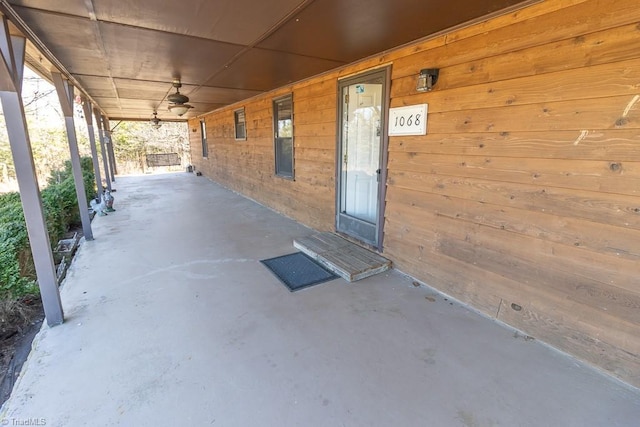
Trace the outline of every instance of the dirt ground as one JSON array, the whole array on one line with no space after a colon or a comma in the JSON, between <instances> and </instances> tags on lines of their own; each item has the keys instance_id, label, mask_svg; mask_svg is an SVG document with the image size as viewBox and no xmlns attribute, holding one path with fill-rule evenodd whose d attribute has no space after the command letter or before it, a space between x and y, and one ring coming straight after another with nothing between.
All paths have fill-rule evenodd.
<instances>
[{"instance_id":1,"label":"dirt ground","mask_svg":"<svg viewBox=\"0 0 640 427\"><path fill-rule=\"evenodd\" d=\"M20 373L21 368L30 352L33 339L39 330L45 317L40 296L30 296L17 301L0 301L0 406L7 400ZM83 235L81 224L74 224L68 232L62 238L67 239L77 236L79 242ZM75 252L75 248L67 265L72 262Z\"/></svg>"},{"instance_id":2,"label":"dirt ground","mask_svg":"<svg viewBox=\"0 0 640 427\"><path fill-rule=\"evenodd\" d=\"M31 297L14 302L0 302L0 406L8 399L21 368L29 353L33 339L40 328L44 318L44 314L40 297Z\"/></svg>"}]
</instances>

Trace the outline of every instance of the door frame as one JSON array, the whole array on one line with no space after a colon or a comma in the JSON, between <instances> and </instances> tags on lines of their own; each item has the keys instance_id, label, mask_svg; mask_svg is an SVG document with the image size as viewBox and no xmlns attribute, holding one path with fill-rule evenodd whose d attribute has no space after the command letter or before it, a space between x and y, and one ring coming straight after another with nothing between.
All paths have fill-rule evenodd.
<instances>
[{"instance_id":1,"label":"door frame","mask_svg":"<svg viewBox=\"0 0 640 427\"><path fill-rule=\"evenodd\" d=\"M337 85L337 102L336 139L335 180L335 229L337 233L345 235L380 252L383 251L384 224L386 203L386 195L388 148L389 139L388 134L388 121L390 101L391 71L391 65L371 69L354 75L338 79ZM378 191L378 206L376 220L375 241L366 241L358 236L338 228L341 208L342 153L343 131L342 126L343 108L342 91L344 87L360 82L377 74L383 74L383 88L381 100L381 135L379 165L380 169Z\"/></svg>"}]
</instances>

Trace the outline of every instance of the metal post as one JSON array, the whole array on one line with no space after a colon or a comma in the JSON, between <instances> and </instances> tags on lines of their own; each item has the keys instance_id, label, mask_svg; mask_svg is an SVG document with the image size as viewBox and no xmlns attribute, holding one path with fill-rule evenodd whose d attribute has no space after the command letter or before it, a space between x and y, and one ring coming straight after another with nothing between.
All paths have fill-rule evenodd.
<instances>
[{"instance_id":1,"label":"metal post","mask_svg":"<svg viewBox=\"0 0 640 427\"><path fill-rule=\"evenodd\" d=\"M53 326L63 323L64 315L59 292L54 262L40 193L37 180L21 95L22 78L26 41L23 37L10 36L6 17L2 16L3 31L0 31L0 48L2 55L0 66L0 99L5 117L8 135L15 167L30 245L34 261L36 273L47 324Z\"/></svg>"},{"instance_id":2,"label":"metal post","mask_svg":"<svg viewBox=\"0 0 640 427\"><path fill-rule=\"evenodd\" d=\"M106 136L106 142L110 160L111 172L112 181L115 182L115 176L117 173L117 169L114 152L111 134L111 130L108 117L104 117L104 129Z\"/></svg>"},{"instance_id":3,"label":"metal post","mask_svg":"<svg viewBox=\"0 0 640 427\"><path fill-rule=\"evenodd\" d=\"M97 150L93 125L93 112L91 103L87 99L83 98L83 107L85 118L87 123L87 127L92 156L93 165L95 177L97 192L96 200L99 204L102 199L102 183L100 169L97 154Z\"/></svg>"},{"instance_id":4,"label":"metal post","mask_svg":"<svg viewBox=\"0 0 640 427\"><path fill-rule=\"evenodd\" d=\"M103 162L103 166L107 188L110 193L112 191L111 184L112 180L110 175L109 160L108 152L107 152L105 144L105 134L103 128L103 123L102 119L103 117L97 109L93 109L96 117L96 122L98 129L99 134L99 138Z\"/></svg>"},{"instance_id":5,"label":"metal post","mask_svg":"<svg viewBox=\"0 0 640 427\"><path fill-rule=\"evenodd\" d=\"M58 95L63 113L65 117L65 123L70 151L70 155L78 203L84 236L86 240L93 240L93 236L88 208L89 208L86 196L77 141L73 116L73 88L66 79L64 81L60 73L52 72L51 76Z\"/></svg>"}]
</instances>

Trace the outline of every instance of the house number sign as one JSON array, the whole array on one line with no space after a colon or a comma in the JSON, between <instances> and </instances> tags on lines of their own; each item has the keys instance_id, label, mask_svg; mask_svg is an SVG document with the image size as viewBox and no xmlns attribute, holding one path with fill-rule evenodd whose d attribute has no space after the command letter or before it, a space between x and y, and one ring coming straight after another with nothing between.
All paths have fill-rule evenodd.
<instances>
[{"instance_id":1,"label":"house number sign","mask_svg":"<svg viewBox=\"0 0 640 427\"><path fill-rule=\"evenodd\" d=\"M417 105L403 107L390 108L389 113L389 127L388 132L389 136L416 135L426 135L427 116L428 104L421 104Z\"/></svg>"}]
</instances>

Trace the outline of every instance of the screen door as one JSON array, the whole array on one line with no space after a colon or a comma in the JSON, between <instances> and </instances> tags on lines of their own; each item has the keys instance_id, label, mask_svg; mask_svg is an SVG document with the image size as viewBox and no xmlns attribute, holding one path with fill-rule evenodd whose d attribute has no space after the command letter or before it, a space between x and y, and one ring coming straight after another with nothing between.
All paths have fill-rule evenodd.
<instances>
[{"instance_id":1,"label":"screen door","mask_svg":"<svg viewBox=\"0 0 640 427\"><path fill-rule=\"evenodd\" d=\"M382 221L381 203L384 184L382 177L384 154L386 103L387 70L383 70L373 73L369 73L342 81L339 86L340 96L340 125L338 166L337 219L337 230L376 247L379 247Z\"/></svg>"}]
</instances>

